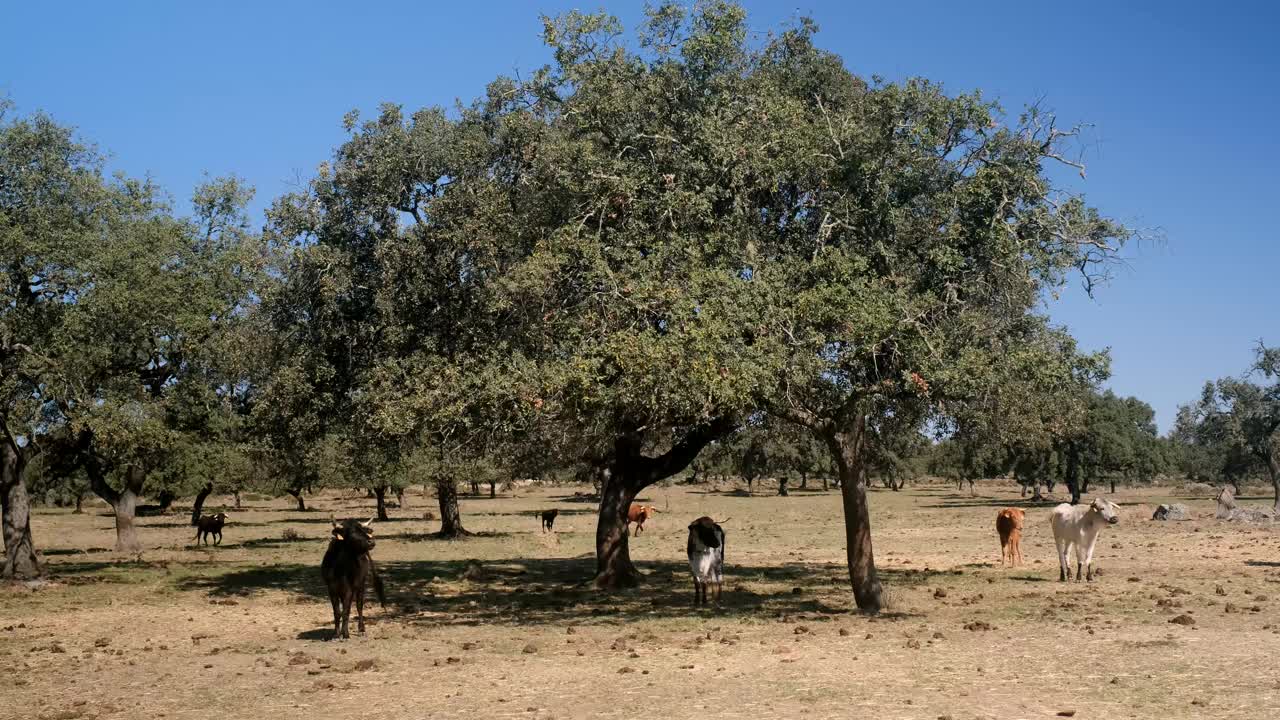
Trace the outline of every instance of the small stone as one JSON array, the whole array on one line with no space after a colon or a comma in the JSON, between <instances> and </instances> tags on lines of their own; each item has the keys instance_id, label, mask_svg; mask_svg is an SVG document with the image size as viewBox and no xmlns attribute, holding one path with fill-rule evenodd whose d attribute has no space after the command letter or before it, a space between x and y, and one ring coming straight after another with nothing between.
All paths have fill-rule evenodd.
<instances>
[{"instance_id":1,"label":"small stone","mask_svg":"<svg viewBox=\"0 0 1280 720\"><path fill-rule=\"evenodd\" d=\"M794 628L794 634L799 635L806 634L810 632L807 626L799 625Z\"/></svg>"},{"instance_id":2,"label":"small stone","mask_svg":"<svg viewBox=\"0 0 1280 720\"><path fill-rule=\"evenodd\" d=\"M939 631L935 631L932 635L933 639L944 639L944 636L945 637L943 633Z\"/></svg>"},{"instance_id":3,"label":"small stone","mask_svg":"<svg viewBox=\"0 0 1280 720\"><path fill-rule=\"evenodd\" d=\"M1195 620L1190 615L1182 614L1170 619L1168 622L1172 624L1176 624L1186 626L1191 626L1195 624Z\"/></svg>"},{"instance_id":4,"label":"small stone","mask_svg":"<svg viewBox=\"0 0 1280 720\"><path fill-rule=\"evenodd\" d=\"M1216 585L1215 590L1215 594L1221 596L1225 596L1227 593L1225 589L1222 585Z\"/></svg>"},{"instance_id":5,"label":"small stone","mask_svg":"<svg viewBox=\"0 0 1280 720\"><path fill-rule=\"evenodd\" d=\"M919 641L913 638L908 640L905 646L910 649L920 649L921 645Z\"/></svg>"},{"instance_id":6,"label":"small stone","mask_svg":"<svg viewBox=\"0 0 1280 720\"><path fill-rule=\"evenodd\" d=\"M618 674L626 674L633 673L636 671L630 667L624 666L617 671Z\"/></svg>"},{"instance_id":7,"label":"small stone","mask_svg":"<svg viewBox=\"0 0 1280 720\"><path fill-rule=\"evenodd\" d=\"M538 648L534 643L529 643L523 647L522 652L526 654L533 654L538 652Z\"/></svg>"},{"instance_id":8,"label":"small stone","mask_svg":"<svg viewBox=\"0 0 1280 720\"><path fill-rule=\"evenodd\" d=\"M933 596L938 599L947 598L947 591L942 588L938 588L934 590Z\"/></svg>"},{"instance_id":9,"label":"small stone","mask_svg":"<svg viewBox=\"0 0 1280 720\"><path fill-rule=\"evenodd\" d=\"M1076 710L1066 710L1057 712L1057 716L1062 717L1072 717L1076 714Z\"/></svg>"},{"instance_id":10,"label":"small stone","mask_svg":"<svg viewBox=\"0 0 1280 720\"><path fill-rule=\"evenodd\" d=\"M843 637L843 636L847 636L851 633L850 632L847 628L841 628L838 630L838 634Z\"/></svg>"},{"instance_id":11,"label":"small stone","mask_svg":"<svg viewBox=\"0 0 1280 720\"><path fill-rule=\"evenodd\" d=\"M359 671L366 671L374 669L376 665L376 661L370 658L368 659L363 659L356 662L354 666L354 670Z\"/></svg>"}]
</instances>

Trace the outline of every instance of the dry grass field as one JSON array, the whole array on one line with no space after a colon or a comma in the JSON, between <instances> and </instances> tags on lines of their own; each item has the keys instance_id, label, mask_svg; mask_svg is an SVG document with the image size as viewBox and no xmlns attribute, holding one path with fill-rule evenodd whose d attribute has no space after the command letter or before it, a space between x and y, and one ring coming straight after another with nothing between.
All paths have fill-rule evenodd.
<instances>
[{"instance_id":1,"label":"dry grass field","mask_svg":"<svg viewBox=\"0 0 1280 720\"><path fill-rule=\"evenodd\" d=\"M222 547L195 548L185 515L141 519L145 551L140 557L114 555L112 520L96 505L88 515L39 511L32 528L53 573L50 583L0 588L0 655L26 672L6 680L0 708L3 718L662 718L1054 718L1263 718L1280 716L1280 528L1228 524L1212 519L1212 500L1168 488L1121 491L1122 521L1102 532L1095 561L1102 577L1092 584L1059 584L1047 505L1028 507L1023 568L1001 569L993 519L999 507L1023 503L1011 482L980 484L976 498L941 483L872 493L876 554L892 607L876 619L851 613L837 491L750 497L698 487L653 488L645 497L661 511L632 542L633 556L648 578L643 588L618 595L598 595L585 581L593 567L594 505L573 500L574 487L527 488L495 500L463 498L464 522L482 535L459 542L432 539L437 523L420 519L435 503L416 492L379 529L375 552L389 591L387 608L373 608L367 635L331 643L328 604L318 572L331 514L368 517L371 501L350 494L313 497L313 512L296 513L287 499L250 502L231 518ZM703 513L728 520L724 607L694 611L684 549L687 522ZM1188 502L1197 519L1167 524L1149 520L1154 502ZM554 535L541 533L535 510L561 508ZM1252 492L1245 503L1269 503ZM212 497L210 511L230 501Z\"/></svg>"}]
</instances>

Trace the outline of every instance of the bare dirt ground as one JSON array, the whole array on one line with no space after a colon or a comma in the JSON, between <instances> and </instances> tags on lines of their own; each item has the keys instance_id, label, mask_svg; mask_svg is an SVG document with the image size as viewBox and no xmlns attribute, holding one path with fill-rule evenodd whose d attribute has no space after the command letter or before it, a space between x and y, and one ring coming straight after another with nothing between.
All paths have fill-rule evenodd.
<instances>
[{"instance_id":1,"label":"bare dirt ground","mask_svg":"<svg viewBox=\"0 0 1280 720\"><path fill-rule=\"evenodd\" d=\"M420 518L435 503L415 492L380 530L374 555L387 581L388 606L371 610L369 632L346 642L330 642L330 610L318 572L331 514L368 517L372 501L349 494L313 498L314 511L297 513L288 499L251 502L231 518L222 547L195 548L186 515L141 519L145 551L139 558L114 554L112 520L98 505L87 515L38 511L32 527L53 574L52 583L0 588L0 664L22 670L0 680L0 718L635 718L1053 718L1266 718L1280 715L1280 528L1228 524L1212 519L1212 500L1169 487L1119 492L1123 521L1103 531L1095 560L1103 575L1093 584L1060 584L1046 505L1028 506L1023 568L1001 569L993 519L1000 506L1025 504L1010 482L980 483L976 498L940 483L872 493L874 538L891 610L876 619L851 613L838 493L794 491L791 497L710 492L706 487L653 488L646 496L661 511L632 542L633 556L648 578L643 588L618 595L597 595L585 581L593 569L594 504L573 500L574 487L529 488L495 500L463 498L467 528L486 534L459 542L431 539L437 524ZM727 518L727 576L722 610L693 610L684 549L687 522L703 514ZM1151 522L1155 502L1190 504L1195 521ZM535 510L561 508L554 535L541 533ZM213 497L210 511L230 501Z\"/></svg>"}]
</instances>

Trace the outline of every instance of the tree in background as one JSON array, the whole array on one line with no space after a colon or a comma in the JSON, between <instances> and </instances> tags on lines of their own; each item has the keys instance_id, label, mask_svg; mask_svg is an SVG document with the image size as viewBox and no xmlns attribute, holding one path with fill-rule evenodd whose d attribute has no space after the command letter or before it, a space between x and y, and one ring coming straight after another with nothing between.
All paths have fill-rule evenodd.
<instances>
[{"instance_id":1,"label":"tree in background","mask_svg":"<svg viewBox=\"0 0 1280 720\"><path fill-rule=\"evenodd\" d=\"M1180 410L1175 436L1192 439L1194 445L1209 449L1208 453L1217 463L1220 476L1238 486L1239 479L1255 468L1266 472L1275 490L1275 509L1280 514L1280 348L1269 348L1259 343L1254 363L1248 374L1239 378L1224 378L1206 384L1199 403ZM1265 382L1256 382L1255 377L1261 378Z\"/></svg>"}]
</instances>

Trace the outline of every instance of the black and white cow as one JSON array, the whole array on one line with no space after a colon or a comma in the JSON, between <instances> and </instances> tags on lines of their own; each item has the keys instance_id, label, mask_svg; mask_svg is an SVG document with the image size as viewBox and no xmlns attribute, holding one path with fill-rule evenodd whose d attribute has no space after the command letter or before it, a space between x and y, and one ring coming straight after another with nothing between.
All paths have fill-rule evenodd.
<instances>
[{"instance_id":1,"label":"black and white cow","mask_svg":"<svg viewBox=\"0 0 1280 720\"><path fill-rule=\"evenodd\" d=\"M689 562L694 581L695 595L695 606L707 604L707 586L713 583L715 587L714 598L717 606L720 602L725 548L725 532L711 517L702 516L689 525L689 533L687 547Z\"/></svg>"}]
</instances>

